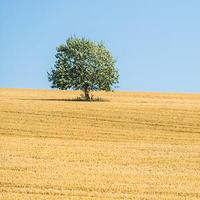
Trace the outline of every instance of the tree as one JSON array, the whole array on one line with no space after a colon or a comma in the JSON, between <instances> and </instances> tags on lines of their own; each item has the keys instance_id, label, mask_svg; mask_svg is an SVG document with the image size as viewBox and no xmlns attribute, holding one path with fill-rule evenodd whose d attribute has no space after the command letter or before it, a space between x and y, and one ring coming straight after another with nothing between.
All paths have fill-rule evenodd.
<instances>
[{"instance_id":1,"label":"tree","mask_svg":"<svg viewBox=\"0 0 200 200\"><path fill-rule=\"evenodd\" d=\"M118 71L115 66L116 61L115 60L109 51L102 42L98 43L84 38L70 37L65 43L57 48L57 52L55 56L56 60L54 67L48 75L49 82L52 82L52 88L56 88L64 90L70 89L77 90L81 90L84 92L84 96L86 100L91 100L90 92L100 90L108 91L112 90L112 86L117 83L118 83L119 75Z\"/></svg>"}]
</instances>

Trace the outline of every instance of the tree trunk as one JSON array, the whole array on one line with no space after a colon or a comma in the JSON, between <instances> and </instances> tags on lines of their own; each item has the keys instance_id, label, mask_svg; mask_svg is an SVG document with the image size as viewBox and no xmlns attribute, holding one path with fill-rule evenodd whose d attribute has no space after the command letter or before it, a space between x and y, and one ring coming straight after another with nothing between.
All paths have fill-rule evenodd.
<instances>
[{"instance_id":1,"label":"tree trunk","mask_svg":"<svg viewBox=\"0 0 200 200\"><path fill-rule=\"evenodd\" d=\"M88 88L85 88L84 90L85 98L87 101L90 100L90 97Z\"/></svg>"}]
</instances>

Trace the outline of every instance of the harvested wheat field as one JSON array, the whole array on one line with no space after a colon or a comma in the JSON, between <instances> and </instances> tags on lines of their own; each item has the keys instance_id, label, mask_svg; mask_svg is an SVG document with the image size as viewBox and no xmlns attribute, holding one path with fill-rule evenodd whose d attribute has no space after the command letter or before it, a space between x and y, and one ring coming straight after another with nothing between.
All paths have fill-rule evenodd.
<instances>
[{"instance_id":1,"label":"harvested wheat field","mask_svg":"<svg viewBox=\"0 0 200 200\"><path fill-rule=\"evenodd\" d=\"M56 200L71 199L76 200L101 199L156 199L168 199L172 200L181 199L200 199L200 95L196 94L139 93L125 92L95 93L95 96L103 97L105 101L93 102L70 101L78 96L80 92L19 89L0 89L0 200Z\"/></svg>"}]
</instances>

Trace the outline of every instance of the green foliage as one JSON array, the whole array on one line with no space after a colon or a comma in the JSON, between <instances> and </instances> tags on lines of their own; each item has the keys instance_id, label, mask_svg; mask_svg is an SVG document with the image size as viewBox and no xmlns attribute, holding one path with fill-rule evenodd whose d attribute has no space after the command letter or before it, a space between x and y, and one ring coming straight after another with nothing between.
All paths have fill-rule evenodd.
<instances>
[{"instance_id":1,"label":"green foliage","mask_svg":"<svg viewBox=\"0 0 200 200\"><path fill-rule=\"evenodd\" d=\"M115 66L116 61L112 56L110 52L106 48L103 43L99 43L91 41L87 39L83 38L70 37L65 43L57 48L56 61L54 67L48 75L49 81L52 82L52 87L64 90L68 89L79 90L83 91L87 100L90 99L89 91L103 90L108 91L112 90L112 86L118 82L119 76L118 72Z\"/></svg>"}]
</instances>

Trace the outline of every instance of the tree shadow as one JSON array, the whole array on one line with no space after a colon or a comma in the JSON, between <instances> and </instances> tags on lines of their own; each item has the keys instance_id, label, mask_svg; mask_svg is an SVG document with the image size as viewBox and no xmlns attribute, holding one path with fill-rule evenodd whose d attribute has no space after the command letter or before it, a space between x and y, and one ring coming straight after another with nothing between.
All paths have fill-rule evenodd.
<instances>
[{"instance_id":1,"label":"tree shadow","mask_svg":"<svg viewBox=\"0 0 200 200\"><path fill-rule=\"evenodd\" d=\"M89 102L93 103L91 102L109 102L109 100L107 99L100 98L96 98L89 100L84 99L79 97L75 98L62 99L50 98L46 99L36 98L38 99L34 98L31 98L27 99L29 98L25 98L21 99L23 98L17 99L20 100L35 101L53 101L68 102L87 102L85 103Z\"/></svg>"}]
</instances>

